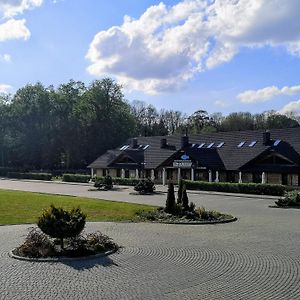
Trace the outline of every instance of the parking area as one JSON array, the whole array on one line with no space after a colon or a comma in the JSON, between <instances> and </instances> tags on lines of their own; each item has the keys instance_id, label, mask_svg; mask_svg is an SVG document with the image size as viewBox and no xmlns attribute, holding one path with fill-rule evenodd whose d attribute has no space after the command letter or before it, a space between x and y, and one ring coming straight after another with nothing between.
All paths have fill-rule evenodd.
<instances>
[{"instance_id":1,"label":"parking area","mask_svg":"<svg viewBox=\"0 0 300 300\"><path fill-rule=\"evenodd\" d=\"M28 230L29 225L5 226L0 227L0 299L184 299L300 299L300 255L299 210L269 208L274 200L220 195L190 193L188 198L199 206L230 213L239 218L237 222L221 225L173 225L142 223L88 223L86 230L91 231L99 230L107 234L124 247L119 252L106 258L64 263L37 263L12 260L7 253L22 241ZM112 192L102 192L88 191L89 186L51 183L0 180L0 188L71 195L148 204L162 205L167 197L164 193L153 196L144 196L130 195L128 188L121 188Z\"/></svg>"}]
</instances>

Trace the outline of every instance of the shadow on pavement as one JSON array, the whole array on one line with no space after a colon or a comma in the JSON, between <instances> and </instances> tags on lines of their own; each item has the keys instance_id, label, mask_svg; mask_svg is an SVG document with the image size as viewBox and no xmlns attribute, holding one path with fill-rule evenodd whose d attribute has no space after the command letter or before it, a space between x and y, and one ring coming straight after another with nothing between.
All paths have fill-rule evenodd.
<instances>
[{"instance_id":1,"label":"shadow on pavement","mask_svg":"<svg viewBox=\"0 0 300 300\"><path fill-rule=\"evenodd\" d=\"M113 266L119 266L108 256L103 256L103 257L80 260L72 261L61 262L61 263L70 267L76 270L80 271L84 271L90 269L91 269L96 266L108 267Z\"/></svg>"}]
</instances>

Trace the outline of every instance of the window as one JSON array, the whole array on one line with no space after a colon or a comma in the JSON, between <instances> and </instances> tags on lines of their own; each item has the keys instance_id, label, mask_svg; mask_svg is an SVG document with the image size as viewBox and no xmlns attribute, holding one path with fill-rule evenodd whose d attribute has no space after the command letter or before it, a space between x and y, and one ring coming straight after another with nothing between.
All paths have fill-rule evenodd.
<instances>
[{"instance_id":1,"label":"window","mask_svg":"<svg viewBox=\"0 0 300 300\"><path fill-rule=\"evenodd\" d=\"M198 147L198 148L202 148L205 144L206 143L201 143Z\"/></svg>"},{"instance_id":2,"label":"window","mask_svg":"<svg viewBox=\"0 0 300 300\"><path fill-rule=\"evenodd\" d=\"M249 147L254 147L257 142L258 141L252 141L249 145Z\"/></svg>"},{"instance_id":3,"label":"window","mask_svg":"<svg viewBox=\"0 0 300 300\"><path fill-rule=\"evenodd\" d=\"M211 148L214 144L215 143L210 143L207 147L207 148Z\"/></svg>"},{"instance_id":4,"label":"window","mask_svg":"<svg viewBox=\"0 0 300 300\"><path fill-rule=\"evenodd\" d=\"M143 149L144 150L146 150L149 146L150 145L145 145Z\"/></svg>"},{"instance_id":5,"label":"window","mask_svg":"<svg viewBox=\"0 0 300 300\"><path fill-rule=\"evenodd\" d=\"M220 148L226 143L222 142L218 144L217 148Z\"/></svg>"},{"instance_id":6,"label":"window","mask_svg":"<svg viewBox=\"0 0 300 300\"><path fill-rule=\"evenodd\" d=\"M280 144L281 140L277 140L274 142L274 146L278 146Z\"/></svg>"},{"instance_id":7,"label":"window","mask_svg":"<svg viewBox=\"0 0 300 300\"><path fill-rule=\"evenodd\" d=\"M238 148L244 147L243 146L245 143L245 141L244 141L240 142L240 144L238 146Z\"/></svg>"},{"instance_id":8,"label":"window","mask_svg":"<svg viewBox=\"0 0 300 300\"><path fill-rule=\"evenodd\" d=\"M129 145L125 145L119 149L122 150L122 151L127 149L128 147L129 149Z\"/></svg>"}]
</instances>

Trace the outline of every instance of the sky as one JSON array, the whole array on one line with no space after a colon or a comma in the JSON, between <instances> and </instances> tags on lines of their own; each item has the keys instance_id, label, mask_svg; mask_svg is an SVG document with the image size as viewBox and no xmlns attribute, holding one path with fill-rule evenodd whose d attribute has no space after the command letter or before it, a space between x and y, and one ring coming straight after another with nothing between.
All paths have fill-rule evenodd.
<instances>
[{"instance_id":1,"label":"sky","mask_svg":"<svg viewBox=\"0 0 300 300\"><path fill-rule=\"evenodd\" d=\"M0 0L0 93L12 93L25 85L40 82L47 86L65 83L71 79L83 81L87 84L98 78L111 77L124 86L124 95L129 101L140 100L154 105L159 109L176 109L189 114L199 109L226 114L235 111L248 111L254 113L273 110L283 113L300 112L300 19L298 15L300 8L300 0L168 0L162 1L144 0Z\"/></svg>"}]
</instances>

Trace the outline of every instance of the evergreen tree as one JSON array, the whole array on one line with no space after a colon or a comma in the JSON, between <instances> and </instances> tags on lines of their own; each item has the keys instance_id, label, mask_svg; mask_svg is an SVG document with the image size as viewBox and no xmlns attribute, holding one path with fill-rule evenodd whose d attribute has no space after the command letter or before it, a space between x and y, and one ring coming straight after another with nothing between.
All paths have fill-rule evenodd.
<instances>
[{"instance_id":1,"label":"evergreen tree","mask_svg":"<svg viewBox=\"0 0 300 300\"><path fill-rule=\"evenodd\" d=\"M175 198L174 187L173 183L169 183L168 187L168 191L165 210L168 213L173 213L175 209Z\"/></svg>"},{"instance_id":2,"label":"evergreen tree","mask_svg":"<svg viewBox=\"0 0 300 300\"><path fill-rule=\"evenodd\" d=\"M178 188L177 203L178 204L182 204L182 198L183 184L184 184L182 179L180 179Z\"/></svg>"},{"instance_id":3,"label":"evergreen tree","mask_svg":"<svg viewBox=\"0 0 300 300\"><path fill-rule=\"evenodd\" d=\"M182 196L181 201L183 208L185 211L189 210L189 202L187 193L186 189L186 185L184 183L182 190Z\"/></svg>"}]
</instances>

